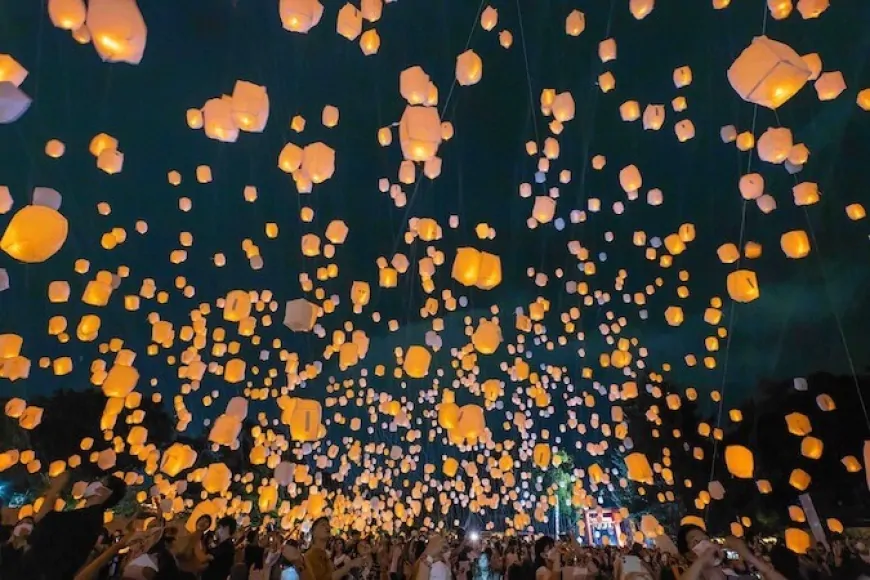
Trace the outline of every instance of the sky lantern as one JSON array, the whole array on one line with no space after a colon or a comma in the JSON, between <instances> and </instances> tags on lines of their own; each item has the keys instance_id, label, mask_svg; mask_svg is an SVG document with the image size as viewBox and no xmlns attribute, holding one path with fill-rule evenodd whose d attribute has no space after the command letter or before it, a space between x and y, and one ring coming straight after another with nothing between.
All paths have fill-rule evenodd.
<instances>
[{"instance_id":1,"label":"sky lantern","mask_svg":"<svg viewBox=\"0 0 870 580\"><path fill-rule=\"evenodd\" d=\"M11 82L3 80L0 84L0 124L8 124L17 121L29 108L32 101L25 93Z\"/></svg>"},{"instance_id":2,"label":"sky lantern","mask_svg":"<svg viewBox=\"0 0 870 580\"><path fill-rule=\"evenodd\" d=\"M97 52L101 59L106 62L123 62L135 65L139 64L143 58L147 39L147 28L141 13L135 0L89 0L88 5L86 24Z\"/></svg>"},{"instance_id":3,"label":"sky lantern","mask_svg":"<svg viewBox=\"0 0 870 580\"><path fill-rule=\"evenodd\" d=\"M783 253L788 257L792 259L799 259L807 256L810 251L810 243L806 232L802 230L793 230L782 235L780 242Z\"/></svg>"},{"instance_id":4,"label":"sky lantern","mask_svg":"<svg viewBox=\"0 0 870 580\"><path fill-rule=\"evenodd\" d=\"M409 347L405 354L403 368L410 378L423 378L428 374L430 365L432 358L428 350L418 345L414 345Z\"/></svg>"},{"instance_id":5,"label":"sky lantern","mask_svg":"<svg viewBox=\"0 0 870 580\"><path fill-rule=\"evenodd\" d=\"M565 30L567 35L575 37L579 36L585 29L586 25L584 13L575 9L570 12L566 18L565 23Z\"/></svg>"},{"instance_id":6,"label":"sky lantern","mask_svg":"<svg viewBox=\"0 0 870 580\"><path fill-rule=\"evenodd\" d=\"M364 32L360 37L359 45L361 50L364 55L369 56L376 54L380 47L380 37L375 29L371 29Z\"/></svg>"},{"instance_id":7,"label":"sky lantern","mask_svg":"<svg viewBox=\"0 0 870 580\"><path fill-rule=\"evenodd\" d=\"M231 99L231 112L233 124L241 131L259 133L264 130L269 116L269 98L265 87L239 79L235 84Z\"/></svg>"},{"instance_id":8,"label":"sky lantern","mask_svg":"<svg viewBox=\"0 0 870 580\"><path fill-rule=\"evenodd\" d=\"M840 71L834 71L821 74L814 84L818 97L820 101L829 101L837 98L846 88L846 84L843 75Z\"/></svg>"},{"instance_id":9,"label":"sky lantern","mask_svg":"<svg viewBox=\"0 0 870 580\"><path fill-rule=\"evenodd\" d=\"M730 297L736 302L744 303L753 301L759 298L760 294L760 289L755 272L749 270L741 269L730 273L727 278L727 289Z\"/></svg>"},{"instance_id":10,"label":"sky lantern","mask_svg":"<svg viewBox=\"0 0 870 580\"><path fill-rule=\"evenodd\" d=\"M317 0L279 0L279 13L283 28L288 31L302 34L306 34L319 23L322 17L324 8L322 4Z\"/></svg>"},{"instance_id":11,"label":"sky lantern","mask_svg":"<svg viewBox=\"0 0 870 580\"><path fill-rule=\"evenodd\" d=\"M207 137L223 142L234 142L238 139L239 130L233 119L233 108L232 99L224 98L215 98L207 100L203 107L202 112L203 124L203 128Z\"/></svg>"},{"instance_id":12,"label":"sky lantern","mask_svg":"<svg viewBox=\"0 0 870 580\"><path fill-rule=\"evenodd\" d=\"M728 445L725 451L725 458L727 469L734 477L746 479L752 479L754 471L754 458L752 453L748 448L738 445Z\"/></svg>"},{"instance_id":13,"label":"sky lantern","mask_svg":"<svg viewBox=\"0 0 870 580\"><path fill-rule=\"evenodd\" d=\"M818 18L823 12L829 8L830 4L830 0L798 0L796 7L801 16L805 20Z\"/></svg>"},{"instance_id":14,"label":"sky lantern","mask_svg":"<svg viewBox=\"0 0 870 580\"><path fill-rule=\"evenodd\" d=\"M84 25L87 14L87 9L83 0L48 0L48 10L49 16L54 26L66 30L72 31L78 29Z\"/></svg>"},{"instance_id":15,"label":"sky lantern","mask_svg":"<svg viewBox=\"0 0 870 580\"><path fill-rule=\"evenodd\" d=\"M335 152L332 148L321 142L317 142L307 145L303 150L303 157L301 171L315 184L321 183L331 178L335 170Z\"/></svg>"},{"instance_id":16,"label":"sky lantern","mask_svg":"<svg viewBox=\"0 0 870 580\"><path fill-rule=\"evenodd\" d=\"M46 261L60 250L66 240L68 232L68 222L57 210L41 205L23 206L13 217L0 240L0 248L12 257L22 262L29 263L37 263Z\"/></svg>"},{"instance_id":17,"label":"sky lantern","mask_svg":"<svg viewBox=\"0 0 870 580\"><path fill-rule=\"evenodd\" d=\"M793 146L792 135L791 131L786 128L768 128L761 136L756 145L759 157L763 161L776 164L780 164L786 161Z\"/></svg>"},{"instance_id":18,"label":"sky lantern","mask_svg":"<svg viewBox=\"0 0 870 580\"><path fill-rule=\"evenodd\" d=\"M487 6L481 13L480 23L482 28L488 32L494 29L498 22L498 10L491 6Z\"/></svg>"},{"instance_id":19,"label":"sky lantern","mask_svg":"<svg viewBox=\"0 0 870 580\"><path fill-rule=\"evenodd\" d=\"M482 354L494 354L502 341L502 335L500 326L495 322L482 319L472 335L472 342L476 350Z\"/></svg>"},{"instance_id":20,"label":"sky lantern","mask_svg":"<svg viewBox=\"0 0 870 580\"><path fill-rule=\"evenodd\" d=\"M408 160L421 162L432 159L436 154L441 143L441 123L437 109L428 107L408 105L405 109L399 124L399 135L403 156Z\"/></svg>"},{"instance_id":21,"label":"sky lantern","mask_svg":"<svg viewBox=\"0 0 870 580\"><path fill-rule=\"evenodd\" d=\"M728 79L732 87L745 100L772 109L776 109L793 97L809 79L810 71L797 53L787 45L764 36L760 36L753 39L752 43L740 54L728 70Z\"/></svg>"},{"instance_id":22,"label":"sky lantern","mask_svg":"<svg viewBox=\"0 0 870 580\"><path fill-rule=\"evenodd\" d=\"M336 30L338 34L351 41L355 40L362 33L362 14L360 10L356 8L353 4L348 3L339 9L336 22Z\"/></svg>"},{"instance_id":23,"label":"sky lantern","mask_svg":"<svg viewBox=\"0 0 870 580\"><path fill-rule=\"evenodd\" d=\"M455 74L457 82L462 86L468 86L476 84L481 80L483 72L483 64L481 59L473 50L468 49L457 57Z\"/></svg>"},{"instance_id":24,"label":"sky lantern","mask_svg":"<svg viewBox=\"0 0 870 580\"><path fill-rule=\"evenodd\" d=\"M6 54L0 54L0 82L6 82L11 83L14 87L19 87L27 77L29 73L17 60L10 55Z\"/></svg>"}]
</instances>

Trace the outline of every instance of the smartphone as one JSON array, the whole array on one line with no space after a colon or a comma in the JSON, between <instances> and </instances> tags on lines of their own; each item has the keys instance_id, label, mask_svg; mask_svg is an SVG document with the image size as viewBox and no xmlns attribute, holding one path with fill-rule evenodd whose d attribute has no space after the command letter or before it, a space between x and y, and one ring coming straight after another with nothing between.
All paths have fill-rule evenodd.
<instances>
[{"instance_id":1,"label":"smartphone","mask_svg":"<svg viewBox=\"0 0 870 580\"><path fill-rule=\"evenodd\" d=\"M738 560L739 556L737 552L728 549L724 549L724 553L727 560Z\"/></svg>"},{"instance_id":2,"label":"smartphone","mask_svg":"<svg viewBox=\"0 0 870 580\"><path fill-rule=\"evenodd\" d=\"M636 556L632 555L626 555L622 557L622 569L623 575L638 574L644 572L644 569L640 559Z\"/></svg>"}]
</instances>

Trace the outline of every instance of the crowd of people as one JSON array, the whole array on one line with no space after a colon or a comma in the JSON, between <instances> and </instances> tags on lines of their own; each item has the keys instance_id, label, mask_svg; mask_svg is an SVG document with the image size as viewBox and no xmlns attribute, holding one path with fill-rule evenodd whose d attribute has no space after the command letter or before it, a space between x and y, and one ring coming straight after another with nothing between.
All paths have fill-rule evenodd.
<instances>
[{"instance_id":1,"label":"crowd of people","mask_svg":"<svg viewBox=\"0 0 870 580\"><path fill-rule=\"evenodd\" d=\"M384 534L364 535L357 531L335 536L328 517L317 518L304 533L238 526L231 516L214 521L208 514L197 519L192 533L182 525L149 517L150 527L133 520L126 530L110 533L103 527L104 515L125 496L125 482L112 476L89 485L77 509L61 511L51 509L67 481L64 477L54 479L39 511L2 530L0 537L0 580L512 580L717 580L725 578L779 580L870 579L870 548L837 535L798 556L778 542L745 541L732 536L716 542L701 528L689 524L679 528L674 550L637 543L625 546L587 546L570 535L556 539L545 535L534 536L480 535L459 529L448 534L424 529L391 536Z\"/></svg>"}]
</instances>

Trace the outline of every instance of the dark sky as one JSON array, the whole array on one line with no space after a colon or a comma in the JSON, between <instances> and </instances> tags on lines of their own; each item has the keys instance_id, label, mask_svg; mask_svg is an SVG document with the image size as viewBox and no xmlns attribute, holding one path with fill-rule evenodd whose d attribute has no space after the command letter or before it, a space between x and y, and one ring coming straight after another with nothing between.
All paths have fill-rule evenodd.
<instances>
[{"instance_id":1,"label":"dark sky","mask_svg":"<svg viewBox=\"0 0 870 580\"><path fill-rule=\"evenodd\" d=\"M849 371L838 320L858 372L870 362L870 350L863 323L867 316L867 223L847 220L845 205L867 201L870 114L855 106L857 90L870 86L870 4L839 0L817 20L803 21L797 13L781 23L763 17L764 0L734 0L730 9L715 12L708 2L661 1L644 21L633 20L625 0L497 0L499 27L487 33L477 25L477 2L404 0L386 5L380 22L381 53L371 58L334 32L338 2L328 1L321 24L306 36L282 30L275 0L201 0L141 2L149 41L140 66L102 63L91 46L78 44L48 21L42 1L0 0L0 52L11 54L31 72L22 87L35 101L18 123L0 127L0 183L9 186L18 209L36 185L59 189L71 229L65 248L48 262L27 266L2 256L12 287L0 296L0 330L25 336L24 354L35 362L29 380L6 385L7 395L43 393L62 387L87 389L88 369L98 343L59 343L45 332L48 317L63 313L73 328L82 314L93 311L77 298L97 270L129 266L131 273L105 309L99 343L118 335L141 354L137 364L144 378L158 377L163 392L174 395L179 383L165 356L145 357L151 310L180 327L192 307L236 289L271 289L280 302L303 295L296 280L327 261L302 258L298 238L340 217L352 227L347 244L337 250L341 276L325 285L328 294L339 293L346 316L351 281L377 279L376 258L402 251L414 262L425 250L401 242L408 216L434 217L444 226L447 263L437 275L438 288L469 296L475 318L495 303L506 314L542 295L551 300L550 336L559 334L558 313L581 305L588 363L577 359L577 343L552 354L536 348L534 362L595 367L604 344L596 329L610 310L629 319L627 333L649 349L649 367L673 363L672 379L707 390L729 384L734 396L746 395L760 378L797 376L817 370ZM399 119L405 106L397 88L400 70L420 64L440 89L439 108L455 125L456 137L441 146L443 174L407 188L408 208L397 208L376 187L381 176L395 181L401 154L396 140L390 148L377 147L376 130ZM849 87L836 101L819 103L811 83L775 114L740 100L728 84L724 71L766 24L767 35L791 45L798 53L819 52L826 71L841 70ZM723 374L724 340L717 370L687 369L681 359L688 352L704 356L704 338L714 331L701 318L711 296L725 298L725 324L732 320L724 282L731 267L717 261L716 247L739 240L742 202L736 183L748 167L762 173L779 209L765 216L752 203L746 206L745 239L763 244L763 257L743 263L758 273L762 298L734 312L727 372ZM563 218L598 197L604 209L585 222L556 231L552 224L530 231L525 224L533 202L517 195L520 182L533 182L536 160L525 155L524 142L549 135L538 104L542 88L572 91L578 112L559 137L562 155L553 165L546 187L556 185L558 170L571 169L573 181L561 187L557 216ZM232 89L237 78L267 86L272 105L264 134L242 134L236 144L217 143L185 125L185 111ZM720 141L719 128L728 123L749 131L755 117L756 137L769 126L787 125L812 154L798 180L818 182L823 200L805 211L791 203L792 176ZM392 347L421 343L430 322L417 320L424 296L413 268L394 290L374 290L373 309L404 322L399 333L359 321L374 341L365 366L392 364ZM338 151L335 176L299 197L289 176L276 169L277 154L288 140L302 145L320 139ZM495 292L465 291L448 278L455 247L470 244L501 255L506 279ZM552 274L559 266L583 280L565 247L577 239L595 256L607 252L589 285L613 293L610 305L585 307ZM634 230L663 238L688 221L695 225L698 239L664 271L630 243ZM668 105L665 126L657 133L620 120L618 108L627 99L667 105L680 94L688 100L688 111L677 115ZM98 170L86 147L99 131L115 135L125 156L124 172L110 177ZM612 288L618 269L627 269L626 291L636 292L662 275L665 285L649 300L647 321ZM277 336L306 362L318 358L326 342L291 333L278 323L262 332L264 344ZM483 81L472 87L452 86L455 58L467 45L484 59ZM136 313L123 311L122 295L135 293L147 276L172 293L169 305L146 304ZM642 195L619 217L608 208L625 198L618 181L618 170L633 162L645 177ZM784 231L807 228L809 220L818 242L805 260L788 260L778 247ZM463 346L461 312L450 315L438 366L449 366L449 347ZM72 356L77 369L66 377L55 377L35 364L42 357ZM46 299L47 282L64 278L73 285L72 302L51 306ZM578 39L564 35L564 18L574 7L586 13L587 29ZM266 267L252 271L240 248L245 237L260 245ZM100 236L115 226L127 229L128 240L110 253L100 248ZM195 234L184 265L168 263L182 230ZM618 40L618 60L604 65L597 59L597 44L608 35ZM682 145L674 138L673 124L684 117L692 119L698 136ZM342 121L334 130L320 126L320 111L327 103L339 107ZM671 79L674 67L691 65L694 83L678 92ZM665 307L681 303L687 322L677 329L664 324ZM66 142L67 155L54 161L41 152L50 137ZM187 302L172 286L178 274L197 287L197 298ZM618 80L614 92L601 95L594 81L606 69ZM539 290L525 274L528 267L550 274L550 286ZM472 228L482 221L498 231L494 241L477 241ZM689 299L676 298L677 271L689 270ZM212 166L214 183L197 185L193 170L202 163ZM652 208L642 201L652 186L664 191L665 204ZM299 113L309 121L302 136L291 132L288 120ZM298 216L302 204L316 209L316 222L303 225ZM509 51L499 47L497 32L507 28L515 40ZM246 204L241 191L248 184L259 187L259 201ZM608 157L604 171L591 171L589 159L598 153ZM172 168L183 173L183 186L174 189L165 180ZM78 257L92 262L88 276L72 272ZM228 388L220 378L208 377L203 392ZM265 222L281 226L277 241L264 237ZM177 210L181 195L194 200L191 214ZM215 269L210 257L224 251L229 266ZM245 345L243 354L253 365L260 348ZM134 233L136 219L149 221L148 235ZM460 229L448 230L447 217L461 214ZM96 213L100 201L112 204L109 217ZM621 378L603 371L595 377L608 384ZM331 331L345 318L335 315L323 324Z\"/></svg>"}]
</instances>

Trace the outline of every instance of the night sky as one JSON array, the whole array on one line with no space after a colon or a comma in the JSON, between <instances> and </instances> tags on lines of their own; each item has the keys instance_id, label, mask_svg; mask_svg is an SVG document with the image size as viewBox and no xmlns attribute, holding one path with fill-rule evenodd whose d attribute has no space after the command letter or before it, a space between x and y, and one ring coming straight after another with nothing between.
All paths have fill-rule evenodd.
<instances>
[{"instance_id":1,"label":"night sky","mask_svg":"<svg viewBox=\"0 0 870 580\"><path fill-rule=\"evenodd\" d=\"M376 28L382 39L379 55L368 57L334 31L338 2L328 0L322 22L306 36L282 30L276 0L199 0L141 2L149 42L140 66L102 63L91 45L80 45L49 22L43 1L0 0L0 52L12 55L31 72L23 86L34 105L18 123L0 126L0 183L9 186L18 209L37 185L60 190L71 233L63 249L44 264L24 265L3 254L0 263L9 273L12 288L0 294L0 330L24 336L23 354L35 361L29 379L5 384L6 395L31 396L62 388L88 388L88 367L100 342L119 336L137 353L143 392L152 376L163 394L176 394L179 382L165 358L183 345L146 357L152 310L180 327L196 304L213 301L234 289L271 289L280 303L303 295L297 277L328 262L300 255L299 236L322 232L331 219L344 219L350 227L349 241L336 252L341 276L322 285L343 299L337 314L322 322L330 333L351 315L348 294L353 279L372 282L373 302L354 322L371 336L372 348L360 367L394 366L393 347L421 343L432 322L418 319L424 298L414 264L393 289L377 289L376 258L403 251L413 264L424 252L420 242L409 248L401 239L409 217L434 217L444 228L444 239L434 244L448 256L436 279L438 289L469 297L470 306L446 316L445 346L432 365L449 368L449 348L464 345L462 316L485 316L494 303L502 310L507 344L513 340L512 311L542 295L551 300L550 336L562 333L557 314L578 305L587 340L549 353L536 348L535 363L566 365L571 372L596 362L605 345L597 330L610 310L629 320L626 332L649 349L648 369L673 364L669 379L707 391L728 384L730 397L746 396L761 378L787 378L821 370L850 372L840 327L858 373L870 363L870 345L866 338L869 227L846 218L845 205L867 201L870 115L855 104L857 91L870 86L870 3L837 0L819 19L803 21L797 11L782 23L765 16L763 0L734 0L728 10L712 10L709 0L682 2L661 0L643 21L633 19L624 0L492 0L500 19L492 33L480 29L478 2L404 0L386 5ZM377 146L376 130L399 120L405 105L398 89L400 71L420 64L439 88L439 112L455 126L455 137L442 145L443 175L405 187L409 204L401 209L377 189L379 177L395 181L401 157L397 135L388 149ZM742 101L730 87L724 71L764 27L768 36L791 45L799 54L819 52L826 71L841 70L849 88L835 101L819 102L811 83L776 113ZM560 186L557 216L565 220L592 197L602 200L602 211L558 232L551 223L530 231L526 226L533 200L518 196L520 182L533 183L537 159L526 154L525 142L549 136L539 97L543 88L572 91L577 113L559 137L561 155L535 194ZM231 90L238 78L267 86L271 104L269 123L263 134L242 133L235 144L218 143L185 126L185 111ZM762 243L763 256L742 263L758 273L762 298L731 311L724 278L735 267L718 262L716 247L740 239L742 202L736 182L748 170L762 173L779 209L764 216L753 203L746 204L744 240ZM718 131L724 124L751 131L759 136L767 127L785 125L812 153L798 180L818 182L822 201L804 210L790 200L795 176L721 141ZM100 313L103 323L98 342L61 344L45 332L49 316L65 314L72 330L82 314L97 311L77 300L86 284L101 269L114 271L122 264L132 271ZM336 174L308 195L297 195L292 179L275 167L278 153L287 141L303 144L320 140L337 150ZM456 246L470 245L501 255L505 281L494 291L467 290L450 280L449 268ZM589 286L612 292L612 303L587 307L563 290L566 279L584 279L565 245L578 239L594 256L607 252ZM685 367L685 353L704 355L704 337L714 332L701 318L713 295L725 300L723 324L732 331L726 372L724 339L715 371ZM635 230L663 238L688 221L696 226L697 238L665 271L631 243ZM306 363L319 359L326 341L289 331L280 324L281 308L272 327L258 329L265 344L277 336ZM123 173L109 176L97 169L87 143L100 131L116 137L125 156ZM620 120L618 108L627 99L666 105L666 123L657 133ZM483 81L472 87L452 86L456 55L469 47L484 59ZM627 269L626 291L637 292L661 275L665 285L647 302L648 321L612 287L618 269ZM618 180L618 170L632 162L643 172L642 196L618 216L609 207L625 197ZM805 260L788 260L778 246L783 231L811 228L817 242ZM122 295L135 293L146 276L171 293L168 305L145 301L138 312L124 312ZM49 305L45 289L51 280L69 280L73 289L69 305ZM72 356L75 372L59 378L35 363L42 357ZM587 28L577 39L565 35L564 19L575 8L585 11ZM168 261L182 230L195 235L185 263L175 266ZM359 368L340 374L333 360L305 390L320 399L325 376L358 376ZM259 244L266 267L252 271L240 247L246 237ZM126 228L128 240L110 252L100 248L100 236L115 226ZM610 35L618 41L618 60L603 65L597 57L598 42ZM675 121L691 118L697 137L683 144L674 137ZM328 104L340 108L341 123L332 130L320 125L321 108ZM677 329L665 324L664 308L680 303L687 321ZM694 82L679 91L672 82L674 68L691 65ZM373 310L403 323L398 333L370 323ZM66 155L55 161L42 152L51 137L66 143ZM186 301L172 285L179 274L198 290L195 299ZM602 95L595 80L606 69L616 76L616 90ZM207 375L202 391L236 392L219 377ZM690 272L690 298L677 299L678 270ZM479 241L473 231L479 221L496 228L495 240ZM198 185L193 171L204 163L215 173L212 184ZM665 193L663 206L646 206L644 193L655 186ZM525 274L529 266L550 276L550 284L542 290ZM308 120L301 136L290 130L289 120L298 113ZM72 270L75 259L88 258L92 270L82 277ZM515 41L508 51L499 46L498 31L509 29ZM303 204L316 210L315 222L305 225L298 217ZM247 184L259 188L257 203L246 203L241 194ZM165 174L174 168L184 175L181 187L168 185ZM279 224L280 236L272 241L263 234L266 221ZM241 352L252 366L261 348L247 344ZM668 103L682 94L689 109L676 114ZM602 172L589 167L596 153L608 157ZM216 269L211 258L215 252L225 252L228 266ZM571 183L559 186L556 175L564 168L572 171ZM177 209L182 195L194 201L190 214ZM95 208L102 200L111 204L112 214L101 217ZM624 379L608 371L595 375L605 383ZM137 219L149 222L147 236L134 232ZM462 217L458 230L446 227L452 213ZM557 267L570 273L560 281L553 274ZM586 362L575 352L585 346Z\"/></svg>"}]
</instances>

